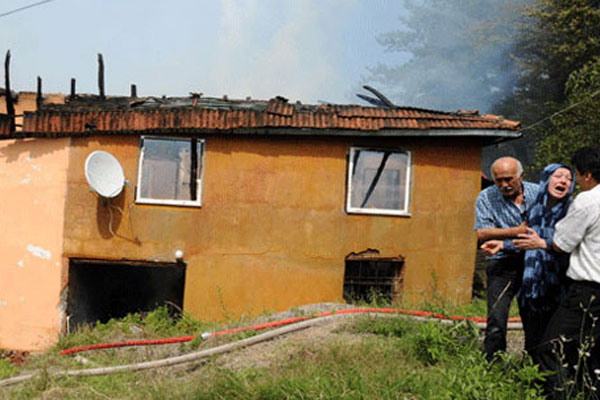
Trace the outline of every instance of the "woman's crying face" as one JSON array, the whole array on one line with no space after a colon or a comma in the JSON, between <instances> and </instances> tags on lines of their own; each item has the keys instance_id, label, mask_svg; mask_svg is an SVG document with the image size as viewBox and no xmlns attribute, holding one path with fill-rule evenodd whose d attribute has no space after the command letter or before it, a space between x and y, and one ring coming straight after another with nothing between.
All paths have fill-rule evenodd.
<instances>
[{"instance_id":1,"label":"woman's crying face","mask_svg":"<svg viewBox=\"0 0 600 400\"><path fill-rule=\"evenodd\" d=\"M552 175L549 181L548 188L548 193L553 197L557 199L561 199L568 195L569 190L571 186L572 180L572 175L570 170L566 168L558 168Z\"/></svg>"}]
</instances>

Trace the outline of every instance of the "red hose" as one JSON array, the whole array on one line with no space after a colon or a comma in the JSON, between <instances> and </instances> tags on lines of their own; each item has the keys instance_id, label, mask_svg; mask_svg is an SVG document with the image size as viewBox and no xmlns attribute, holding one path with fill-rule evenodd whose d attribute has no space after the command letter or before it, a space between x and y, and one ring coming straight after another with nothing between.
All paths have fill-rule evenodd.
<instances>
[{"instance_id":1,"label":"red hose","mask_svg":"<svg viewBox=\"0 0 600 400\"><path fill-rule=\"evenodd\" d=\"M217 336L245 331L254 331L291 324L299 322L316 317L320 317L338 314L379 313L402 314L448 320L469 320L475 322L487 322L486 318L458 316L445 316L439 313L416 310L411 310L387 308L355 308L328 312L324 312L308 316L302 316L289 318L250 326L234 328L215 332L206 332L201 335L204 339L213 336ZM198 336L194 335L192 336L186 336L160 339L146 340L137 340L90 345L75 347L63 350L59 354L66 355L91 350L121 347L178 343L191 341ZM509 322L518 322L521 318L509 318Z\"/></svg>"}]
</instances>

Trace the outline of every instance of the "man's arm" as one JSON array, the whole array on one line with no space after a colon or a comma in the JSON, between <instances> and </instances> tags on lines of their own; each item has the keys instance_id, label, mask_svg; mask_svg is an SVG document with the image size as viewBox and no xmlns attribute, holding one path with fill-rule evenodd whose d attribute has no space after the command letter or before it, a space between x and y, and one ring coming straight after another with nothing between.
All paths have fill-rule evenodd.
<instances>
[{"instance_id":1,"label":"man's arm","mask_svg":"<svg viewBox=\"0 0 600 400\"><path fill-rule=\"evenodd\" d=\"M566 216L556 223L552 246L553 250L566 253L570 253L583 241L589 226L599 218L599 209L594 199L589 197L587 192L581 192L569 207Z\"/></svg>"},{"instance_id":2,"label":"man's arm","mask_svg":"<svg viewBox=\"0 0 600 400\"><path fill-rule=\"evenodd\" d=\"M554 252L559 253L565 253L554 241L552 244L552 248Z\"/></svg>"},{"instance_id":3,"label":"man's arm","mask_svg":"<svg viewBox=\"0 0 600 400\"><path fill-rule=\"evenodd\" d=\"M526 222L522 222L519 226L507 228L487 228L477 229L476 234L478 242L484 242L489 240L498 239L504 239L517 237L519 234L527 232L527 226Z\"/></svg>"}]
</instances>

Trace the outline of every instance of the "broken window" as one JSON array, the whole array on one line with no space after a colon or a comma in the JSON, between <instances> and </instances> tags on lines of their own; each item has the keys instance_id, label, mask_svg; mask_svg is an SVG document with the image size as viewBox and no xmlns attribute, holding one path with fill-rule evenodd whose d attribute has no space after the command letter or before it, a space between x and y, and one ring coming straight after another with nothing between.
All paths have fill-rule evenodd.
<instances>
[{"instance_id":1,"label":"broken window","mask_svg":"<svg viewBox=\"0 0 600 400\"><path fill-rule=\"evenodd\" d=\"M402 289L404 273L404 257L400 255L393 257L381 257L378 250L369 249L359 253L352 253L347 256L345 262L344 284L343 289L343 296L346 301L352 303L360 301L372 302L379 299L383 299L390 302L399 300Z\"/></svg>"},{"instance_id":2,"label":"broken window","mask_svg":"<svg viewBox=\"0 0 600 400\"><path fill-rule=\"evenodd\" d=\"M137 201L139 203L201 206L201 201L204 140L195 138L176 138L142 137L138 172Z\"/></svg>"},{"instance_id":3,"label":"broken window","mask_svg":"<svg viewBox=\"0 0 600 400\"><path fill-rule=\"evenodd\" d=\"M383 150L351 147L350 150L348 168L348 181L346 210L350 213L381 214L410 216L409 209L411 154L407 151L395 150Z\"/></svg>"}]
</instances>

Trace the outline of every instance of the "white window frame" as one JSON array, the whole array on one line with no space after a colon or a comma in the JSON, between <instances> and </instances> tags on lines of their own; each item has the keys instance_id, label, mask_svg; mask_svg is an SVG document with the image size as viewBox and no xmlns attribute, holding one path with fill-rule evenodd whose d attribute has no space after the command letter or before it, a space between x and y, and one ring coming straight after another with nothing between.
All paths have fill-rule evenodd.
<instances>
[{"instance_id":1,"label":"white window frame","mask_svg":"<svg viewBox=\"0 0 600 400\"><path fill-rule=\"evenodd\" d=\"M383 148L361 147L353 146L349 148L348 158L346 204L346 212L349 214L359 214L378 215L395 216L410 217L411 198L412 186L412 152L407 150L395 148ZM404 202L404 208L400 210L388 209L351 207L352 189L352 173L354 165L354 156L357 151L392 152L397 153L403 153L407 155L407 164L406 177L407 181L405 185Z\"/></svg>"},{"instance_id":2,"label":"white window frame","mask_svg":"<svg viewBox=\"0 0 600 400\"><path fill-rule=\"evenodd\" d=\"M201 151L200 160L201 164L199 176L196 177L196 194L197 200L156 199L142 197L142 181L144 150L144 139L166 140L178 140L189 141L191 147L192 141L192 137L140 136L140 145L138 165L138 174L136 192L136 204L170 205L172 206L201 207L202 203L202 199L205 164L205 139L197 138L197 151Z\"/></svg>"}]
</instances>

